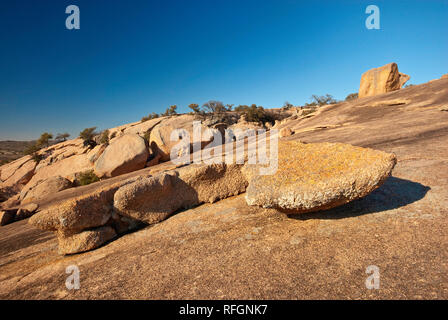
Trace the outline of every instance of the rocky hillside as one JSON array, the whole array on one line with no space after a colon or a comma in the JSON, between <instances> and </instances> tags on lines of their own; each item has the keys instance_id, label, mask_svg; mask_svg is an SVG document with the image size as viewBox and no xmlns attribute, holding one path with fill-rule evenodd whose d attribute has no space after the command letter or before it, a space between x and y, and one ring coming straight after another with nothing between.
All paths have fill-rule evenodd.
<instances>
[{"instance_id":1,"label":"rocky hillside","mask_svg":"<svg viewBox=\"0 0 448 320\"><path fill-rule=\"evenodd\" d=\"M444 78L419 85L318 108L312 113L304 114L302 110L291 110L288 118L276 123L275 128L280 129L279 170L272 176L257 175L258 166L209 164L182 166L164 161L172 148L168 134L176 127L192 132L190 115L151 120L111 129L109 146L99 145L92 149L83 146L82 140L73 140L42 150L46 158L37 165L26 157L0 168L3 189L16 194L3 203L3 215L34 215L29 219L0 227L0 298L89 298L214 299L383 298L447 298L448 250L448 148L448 79ZM80 267L83 281L80 290L70 291L65 290L66 267L73 264ZM381 273L381 289L366 290L366 267L376 265ZM103 180L77 188L79 173L92 170ZM227 126L251 127L242 118Z\"/></svg>"},{"instance_id":2,"label":"rocky hillside","mask_svg":"<svg viewBox=\"0 0 448 320\"><path fill-rule=\"evenodd\" d=\"M23 153L28 146L34 142L28 141L0 141L0 165L3 165L5 163L10 162L19 158L23 156Z\"/></svg>"},{"instance_id":3,"label":"rocky hillside","mask_svg":"<svg viewBox=\"0 0 448 320\"><path fill-rule=\"evenodd\" d=\"M174 130L184 130L193 136L193 121L202 121L202 129L203 147L213 140L213 136L206 136L206 130L219 128L221 130L228 128L251 129L262 129L273 124L258 122L249 122L241 115L233 112L222 115L199 116L187 114L163 117L146 121L141 121L106 130L106 142L100 142L101 136L94 137L93 147L91 140L88 145L80 138L54 144L37 152L37 157L28 156L22 157L0 167L0 201L4 209L16 208L22 204L39 201L56 192L84 184L82 176L89 175L99 179L106 179L152 166L169 160L171 148L179 142L172 142L170 134ZM288 116L288 112L281 114L273 109L271 119L281 119Z\"/></svg>"}]
</instances>

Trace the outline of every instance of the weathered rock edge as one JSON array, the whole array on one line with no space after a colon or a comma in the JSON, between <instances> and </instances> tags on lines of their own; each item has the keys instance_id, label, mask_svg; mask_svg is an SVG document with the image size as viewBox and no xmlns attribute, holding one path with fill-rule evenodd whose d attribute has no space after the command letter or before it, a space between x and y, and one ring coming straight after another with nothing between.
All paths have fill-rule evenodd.
<instances>
[{"instance_id":1,"label":"weathered rock edge","mask_svg":"<svg viewBox=\"0 0 448 320\"><path fill-rule=\"evenodd\" d=\"M178 210L192 207L205 202L214 202L244 192L247 186L247 181L241 173L242 165L210 164L194 164L185 167L160 173L153 176L142 176L115 183L76 198L65 200L39 212L30 218L29 223L41 229L54 231L58 237L60 254L71 254L94 249L118 235L139 227L142 223L151 224L162 221ZM115 233L104 229L104 226L111 227Z\"/></svg>"},{"instance_id":2,"label":"weathered rock edge","mask_svg":"<svg viewBox=\"0 0 448 320\"><path fill-rule=\"evenodd\" d=\"M268 207L272 207L297 212L317 211L340 205L366 195L378 187L389 175L395 164L395 156L380 151L341 144L304 144L297 142L280 142L279 147L279 170L274 176L258 176L259 165L239 164L194 164L162 172L155 175L146 175L132 178L102 187L82 196L62 201L30 217L29 223L41 229L55 231L58 237L60 254L71 254L94 249L119 235L134 229L143 224L153 224L164 220L178 210L187 209L205 202L214 202L246 191L247 204ZM293 161L298 155L294 153L305 149L309 150L303 154L310 157L312 163L336 157L338 163L353 163L354 158L360 163L367 162L362 167L368 170L369 174L362 175L356 170L343 179L325 179L326 175L337 172L344 168L332 167L333 171L318 166L318 174L316 184L309 184L309 171L302 171L292 167L298 164ZM309 195L313 193L324 195L319 201ZM383 159L381 163L369 161L377 157ZM287 183L286 179L292 179L293 183ZM350 154L358 155L353 158ZM351 171L341 170L346 173Z\"/></svg>"},{"instance_id":3,"label":"weathered rock edge","mask_svg":"<svg viewBox=\"0 0 448 320\"><path fill-rule=\"evenodd\" d=\"M246 192L246 200L248 204L269 208L274 208L287 213L302 213L318 211L334 208L365 196L380 186L390 175L396 163L396 155L367 148L363 148L341 143L324 143L306 144L295 142L284 142L279 145L279 167L275 175L267 176L260 176L255 173L259 165L246 165L243 171L250 184Z\"/></svg>"}]
</instances>

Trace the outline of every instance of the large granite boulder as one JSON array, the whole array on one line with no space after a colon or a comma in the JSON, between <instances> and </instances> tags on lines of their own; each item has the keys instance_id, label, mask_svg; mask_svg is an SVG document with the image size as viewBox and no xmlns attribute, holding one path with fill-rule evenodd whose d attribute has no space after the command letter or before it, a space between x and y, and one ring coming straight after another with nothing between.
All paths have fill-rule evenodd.
<instances>
[{"instance_id":1,"label":"large granite boulder","mask_svg":"<svg viewBox=\"0 0 448 320\"><path fill-rule=\"evenodd\" d=\"M149 152L143 138L136 134L124 134L113 141L104 151L95 163L94 171L100 177L112 177L138 170L144 168L149 156Z\"/></svg>"},{"instance_id":2,"label":"large granite boulder","mask_svg":"<svg viewBox=\"0 0 448 320\"><path fill-rule=\"evenodd\" d=\"M19 208L15 217L16 222L17 221L25 219L30 217L37 211L39 206L38 205L33 203L29 203L29 204L24 205Z\"/></svg>"},{"instance_id":3,"label":"large granite boulder","mask_svg":"<svg viewBox=\"0 0 448 320\"><path fill-rule=\"evenodd\" d=\"M62 255L78 253L88 251L97 248L102 245L106 242L112 239L116 236L116 232L112 227L108 226L104 226L91 230L83 231L83 232L68 236L64 235L58 235L58 253Z\"/></svg>"},{"instance_id":4,"label":"large granite boulder","mask_svg":"<svg viewBox=\"0 0 448 320\"><path fill-rule=\"evenodd\" d=\"M78 187L86 191L81 193L82 195L58 201L44 208L40 211L34 214L28 221L31 225L44 230L54 231L57 235L61 249L60 252L64 254L71 253L80 252L92 249L110 239L109 235L113 233L109 232L101 232L105 230L99 228L106 226L112 227L116 231L125 232L137 225L132 219L120 219L113 211L113 202L115 192L122 186L135 181L137 177L133 177L104 185L98 184L98 187L92 188L93 185ZM96 230L99 232L89 233L83 232ZM74 244L69 244L72 240Z\"/></svg>"},{"instance_id":5,"label":"large granite boulder","mask_svg":"<svg viewBox=\"0 0 448 320\"><path fill-rule=\"evenodd\" d=\"M73 182L79 173L88 171L92 169L92 165L88 159L87 154L83 153L82 154L78 154L56 160L46 165L42 165L39 162L39 166L36 168L35 173L30 181L26 187L36 185L39 181L43 181L56 176L60 176L69 180Z\"/></svg>"},{"instance_id":6,"label":"large granite boulder","mask_svg":"<svg viewBox=\"0 0 448 320\"><path fill-rule=\"evenodd\" d=\"M35 172L36 162L32 160L30 156L26 156L19 159L0 167L0 189L10 189L16 192L20 191L23 186L27 184L32 178Z\"/></svg>"},{"instance_id":7,"label":"large granite boulder","mask_svg":"<svg viewBox=\"0 0 448 320\"><path fill-rule=\"evenodd\" d=\"M59 202L54 205L44 209L33 216L29 221L29 223L41 229L46 230L57 231L64 234L73 234L78 233L86 229L103 226L111 218L112 212L113 195L124 182L119 182L98 189L78 197L72 198Z\"/></svg>"},{"instance_id":8,"label":"large granite boulder","mask_svg":"<svg viewBox=\"0 0 448 320\"><path fill-rule=\"evenodd\" d=\"M242 165L210 164L194 164L166 173L162 173L152 177L143 178L122 187L115 193L114 200L114 207L116 212L123 216L128 216L134 219L148 223L156 223L165 219L178 209L185 208L189 208L205 202L211 203L244 192L248 183L241 172Z\"/></svg>"},{"instance_id":9,"label":"large granite boulder","mask_svg":"<svg viewBox=\"0 0 448 320\"><path fill-rule=\"evenodd\" d=\"M176 210L180 207L181 204L174 188L174 184L175 176L164 173L158 175L139 179L135 182L122 187L114 194L114 207L116 212L123 216L128 216L133 218L150 224L159 222L165 219Z\"/></svg>"},{"instance_id":10,"label":"large granite boulder","mask_svg":"<svg viewBox=\"0 0 448 320\"><path fill-rule=\"evenodd\" d=\"M20 200L23 202L28 202L42 199L48 196L71 187L73 186L72 182L69 180L60 176L54 176L44 180L37 181L34 185L27 184L22 190L20 194Z\"/></svg>"},{"instance_id":11,"label":"large granite boulder","mask_svg":"<svg viewBox=\"0 0 448 320\"><path fill-rule=\"evenodd\" d=\"M305 144L294 141L292 142L279 142L278 169L273 175L258 175L259 165L245 165L243 172L249 181L249 185L246 191L246 200L249 205L253 205L270 208L275 208L290 213L303 213L328 209L339 206L369 194L384 182L390 175L396 163L395 155L371 149L352 146L347 144L335 143L325 143Z\"/></svg>"},{"instance_id":12,"label":"large granite boulder","mask_svg":"<svg viewBox=\"0 0 448 320\"><path fill-rule=\"evenodd\" d=\"M155 126L151 131L149 141L153 153L160 155L160 160L161 162L170 160L171 149L179 143L179 139L171 140L171 136L174 131L177 130L188 133L190 139L190 143L193 143L193 125L194 121L200 121L193 115L180 115L175 117L166 118ZM209 135L205 134L207 127L201 124L201 148L202 148L213 139Z\"/></svg>"},{"instance_id":13,"label":"large granite boulder","mask_svg":"<svg viewBox=\"0 0 448 320\"><path fill-rule=\"evenodd\" d=\"M362 75L358 94L359 98L376 95L393 91L398 90L410 79L410 76L403 74L398 71L398 67L396 63L390 63L381 67L369 70Z\"/></svg>"}]
</instances>

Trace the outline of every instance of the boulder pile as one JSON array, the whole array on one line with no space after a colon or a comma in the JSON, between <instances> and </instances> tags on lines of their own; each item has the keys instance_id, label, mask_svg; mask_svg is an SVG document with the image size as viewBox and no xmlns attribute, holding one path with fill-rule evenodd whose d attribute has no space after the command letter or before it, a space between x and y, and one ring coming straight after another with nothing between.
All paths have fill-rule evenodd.
<instances>
[{"instance_id":1,"label":"boulder pile","mask_svg":"<svg viewBox=\"0 0 448 320\"><path fill-rule=\"evenodd\" d=\"M148 149L143 138L136 134L124 134L113 141L110 145L106 147L102 154L98 158L95 163L95 172L98 177L112 177L138 170L145 167L149 154Z\"/></svg>"},{"instance_id":2,"label":"boulder pile","mask_svg":"<svg viewBox=\"0 0 448 320\"><path fill-rule=\"evenodd\" d=\"M193 136L193 122L197 119L192 115L186 114L169 117L163 117L142 122L133 123L114 128L108 130L108 142L97 145L93 147L85 146L82 139L74 139L63 142L41 149L38 153L41 160L37 162L30 156L23 157L0 167L0 209L18 208L22 205L41 200L62 190L80 185L80 177L94 174L100 179L105 179L132 172L170 160L170 149L179 142L171 140L171 132L175 129L184 130ZM210 141L208 135L201 135L206 141L201 141L201 148L205 147ZM202 125L201 129L204 133L208 125ZM100 143L99 135L94 140ZM13 219L5 219L5 221L16 221Z\"/></svg>"},{"instance_id":3,"label":"boulder pile","mask_svg":"<svg viewBox=\"0 0 448 320\"><path fill-rule=\"evenodd\" d=\"M366 195L382 184L391 173L396 161L394 155L374 150L336 143L305 144L298 142L280 141L279 146L278 171L271 175L260 175L260 165L248 164L227 164L223 163L207 164L192 164L160 172L154 175L146 174L105 185L79 197L59 201L32 216L28 222L41 229L54 231L58 236L60 254L72 254L97 248L119 235L144 225L158 223L166 219L177 211L190 208L206 202L210 203L245 192L247 203L251 205L276 208L282 211L297 213L323 210L343 204Z\"/></svg>"},{"instance_id":4,"label":"boulder pile","mask_svg":"<svg viewBox=\"0 0 448 320\"><path fill-rule=\"evenodd\" d=\"M245 191L247 182L241 173L241 165L211 164L199 164L163 172L154 176L141 176L118 182L104 187L85 195L57 203L35 214L30 218L29 223L41 229L55 231L59 242L59 253L68 254L91 250L110 240L117 235L136 228L143 224L152 224L164 220L177 210L192 207L205 202L214 202Z\"/></svg>"}]
</instances>

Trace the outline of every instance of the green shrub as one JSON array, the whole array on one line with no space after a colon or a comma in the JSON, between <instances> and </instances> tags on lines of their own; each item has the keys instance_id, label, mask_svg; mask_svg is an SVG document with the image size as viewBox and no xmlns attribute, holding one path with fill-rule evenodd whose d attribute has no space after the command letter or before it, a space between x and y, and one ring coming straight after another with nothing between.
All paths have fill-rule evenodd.
<instances>
[{"instance_id":1,"label":"green shrub","mask_svg":"<svg viewBox=\"0 0 448 320\"><path fill-rule=\"evenodd\" d=\"M70 135L69 133L62 133L64 134L59 133L56 137L55 139L58 141L60 141L65 142Z\"/></svg>"},{"instance_id":2,"label":"green shrub","mask_svg":"<svg viewBox=\"0 0 448 320\"><path fill-rule=\"evenodd\" d=\"M164 116L168 116L175 115L177 114L176 109L177 111L177 105L173 105L166 109L166 111L161 115Z\"/></svg>"},{"instance_id":3,"label":"green shrub","mask_svg":"<svg viewBox=\"0 0 448 320\"><path fill-rule=\"evenodd\" d=\"M100 180L98 176L92 171L94 170L89 170L91 171L84 172L80 174L79 175L77 179L78 185L82 186L91 184L92 183L97 182Z\"/></svg>"},{"instance_id":4,"label":"green shrub","mask_svg":"<svg viewBox=\"0 0 448 320\"><path fill-rule=\"evenodd\" d=\"M235 105L232 104L227 104L225 105L226 111L230 111L228 112L232 111L233 106Z\"/></svg>"},{"instance_id":5,"label":"green shrub","mask_svg":"<svg viewBox=\"0 0 448 320\"><path fill-rule=\"evenodd\" d=\"M198 104L193 104L195 103L191 104L188 107L192 110L194 114L200 114L201 112L200 108Z\"/></svg>"},{"instance_id":6,"label":"green shrub","mask_svg":"<svg viewBox=\"0 0 448 320\"><path fill-rule=\"evenodd\" d=\"M282 107L282 109L287 110L293 107L293 105L287 101L286 101Z\"/></svg>"},{"instance_id":7,"label":"green shrub","mask_svg":"<svg viewBox=\"0 0 448 320\"><path fill-rule=\"evenodd\" d=\"M44 134L43 132L37 142L37 146L42 147L44 146L47 147L49 146L49 142L53 137L54 136L50 133L45 132Z\"/></svg>"},{"instance_id":8,"label":"green shrub","mask_svg":"<svg viewBox=\"0 0 448 320\"><path fill-rule=\"evenodd\" d=\"M143 122L154 119L158 118L160 116L157 113L153 112L147 116L143 117L142 116L141 122Z\"/></svg>"},{"instance_id":9,"label":"green shrub","mask_svg":"<svg viewBox=\"0 0 448 320\"><path fill-rule=\"evenodd\" d=\"M333 98L333 96L329 94L327 94L323 96L312 95L311 98L311 103L306 103L305 106L320 106L337 103L337 100Z\"/></svg>"},{"instance_id":10,"label":"green shrub","mask_svg":"<svg viewBox=\"0 0 448 320\"><path fill-rule=\"evenodd\" d=\"M210 100L203 105L203 109L207 112L220 114L225 112L228 111L228 110L221 101L218 101Z\"/></svg>"},{"instance_id":11,"label":"green shrub","mask_svg":"<svg viewBox=\"0 0 448 320\"><path fill-rule=\"evenodd\" d=\"M44 159L44 156L37 153L35 153L31 155L32 160L37 164Z\"/></svg>"},{"instance_id":12,"label":"green shrub","mask_svg":"<svg viewBox=\"0 0 448 320\"><path fill-rule=\"evenodd\" d=\"M103 131L100 138L100 144L103 144L108 145L109 143L109 129L108 131L107 129Z\"/></svg>"},{"instance_id":13,"label":"green shrub","mask_svg":"<svg viewBox=\"0 0 448 320\"><path fill-rule=\"evenodd\" d=\"M150 132L152 131L148 130L147 133L146 131L143 137L146 142L148 142L149 145L150 137Z\"/></svg>"},{"instance_id":14,"label":"green shrub","mask_svg":"<svg viewBox=\"0 0 448 320\"><path fill-rule=\"evenodd\" d=\"M27 146L24 151L24 155L31 155L39 151L40 149L40 147L36 144L32 144L28 146Z\"/></svg>"},{"instance_id":15,"label":"green shrub","mask_svg":"<svg viewBox=\"0 0 448 320\"><path fill-rule=\"evenodd\" d=\"M234 109L236 110L235 111L244 115L245 115L247 121L250 122L257 122L261 123L270 122L274 122L274 120L271 115L270 115L266 112L262 106L257 106L256 104L252 104L250 107L246 105L240 105Z\"/></svg>"},{"instance_id":16,"label":"green shrub","mask_svg":"<svg viewBox=\"0 0 448 320\"><path fill-rule=\"evenodd\" d=\"M96 146L96 141L95 143L94 138L97 134L96 129L96 127L90 127L92 128L87 128L80 132L79 137L80 138L84 141L84 146L89 146L92 148Z\"/></svg>"},{"instance_id":17,"label":"green shrub","mask_svg":"<svg viewBox=\"0 0 448 320\"><path fill-rule=\"evenodd\" d=\"M39 143L35 143L30 145L24 150L24 154L27 155L31 156L32 160L33 160L38 164L42 159L43 161L44 156L37 153L41 150L41 149L38 144Z\"/></svg>"},{"instance_id":18,"label":"green shrub","mask_svg":"<svg viewBox=\"0 0 448 320\"><path fill-rule=\"evenodd\" d=\"M317 107L315 106L311 107L307 107L302 109L303 110L302 115L303 116L305 116L313 113L317 111Z\"/></svg>"},{"instance_id":19,"label":"green shrub","mask_svg":"<svg viewBox=\"0 0 448 320\"><path fill-rule=\"evenodd\" d=\"M348 95L345 99L345 101L349 101L353 100L358 99L358 93L352 93Z\"/></svg>"}]
</instances>

